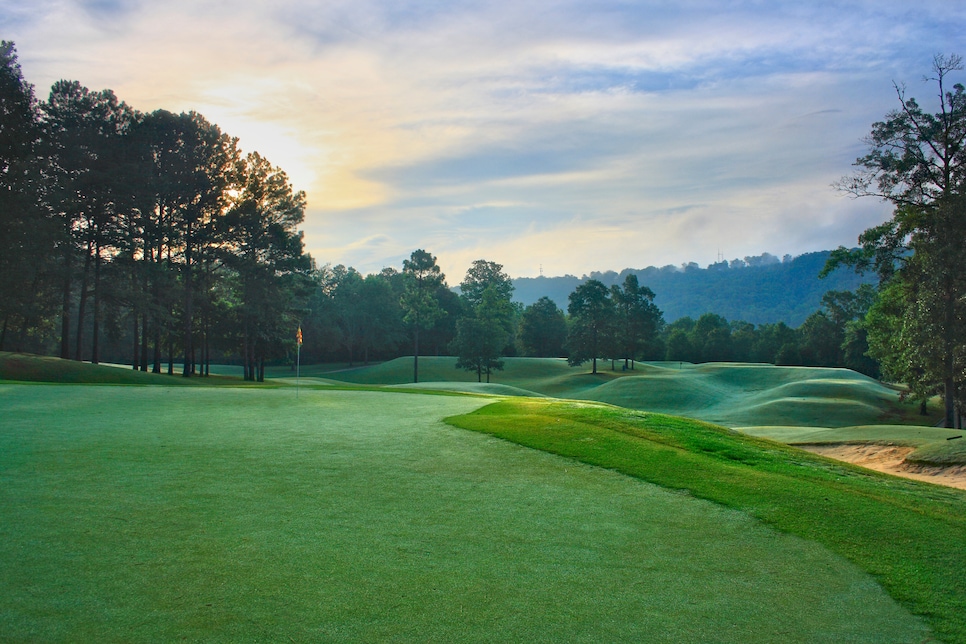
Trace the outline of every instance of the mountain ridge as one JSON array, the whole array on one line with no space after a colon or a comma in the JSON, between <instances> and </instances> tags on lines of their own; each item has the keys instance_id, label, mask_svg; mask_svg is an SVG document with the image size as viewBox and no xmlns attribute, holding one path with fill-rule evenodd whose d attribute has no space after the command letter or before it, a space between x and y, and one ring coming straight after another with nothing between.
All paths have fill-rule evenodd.
<instances>
[{"instance_id":1,"label":"mountain ridge","mask_svg":"<svg viewBox=\"0 0 966 644\"><path fill-rule=\"evenodd\" d=\"M636 274L641 285L649 287L655 294L655 303L664 313L665 321L670 322L688 316L696 319L705 313L716 313L731 321L741 320L755 324L783 322L793 327L799 326L807 316L821 308L821 297L829 290L855 290L861 283L874 281L874 277L859 275L843 267L822 280L818 276L831 252L827 250L780 258L766 252L759 256L714 263L703 269L693 262L679 266L649 267L641 269L626 268L620 271L595 271L580 277L569 275L556 277L514 278L512 282L515 288L513 300L527 306L544 296L550 297L560 308L566 310L570 293L580 284L590 279L596 279L608 286L622 283L627 275Z\"/></svg>"}]
</instances>

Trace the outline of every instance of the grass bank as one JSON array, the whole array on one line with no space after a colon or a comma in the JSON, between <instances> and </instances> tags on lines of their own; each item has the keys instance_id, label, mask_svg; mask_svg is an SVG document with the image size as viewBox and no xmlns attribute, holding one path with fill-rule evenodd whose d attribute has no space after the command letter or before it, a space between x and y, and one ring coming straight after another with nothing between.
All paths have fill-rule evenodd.
<instances>
[{"instance_id":1,"label":"grass bank","mask_svg":"<svg viewBox=\"0 0 966 644\"><path fill-rule=\"evenodd\" d=\"M888 477L806 454L800 450L691 420L597 405L518 398L491 405L470 414L448 419L452 424L612 470L743 511L784 532L824 545L876 577L893 597L927 619L940 637L949 642L966 642L966 549L966 493Z\"/></svg>"},{"instance_id":2,"label":"grass bank","mask_svg":"<svg viewBox=\"0 0 966 644\"><path fill-rule=\"evenodd\" d=\"M0 381L35 382L70 384L109 384L187 386L228 384L235 386L243 384L240 379L219 374L203 378L198 377L184 378L178 371L171 375L137 371L130 367L100 365L48 356L8 352L0 352Z\"/></svg>"}]
</instances>

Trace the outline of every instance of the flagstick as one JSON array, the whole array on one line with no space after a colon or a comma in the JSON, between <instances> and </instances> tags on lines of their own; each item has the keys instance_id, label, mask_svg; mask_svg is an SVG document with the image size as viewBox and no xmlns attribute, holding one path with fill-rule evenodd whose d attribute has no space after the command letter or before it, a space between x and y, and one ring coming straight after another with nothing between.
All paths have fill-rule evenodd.
<instances>
[{"instance_id":1,"label":"flagstick","mask_svg":"<svg viewBox=\"0 0 966 644\"><path fill-rule=\"evenodd\" d=\"M299 397L299 393L300 371L300 350L301 344L300 341L297 345L297 392L296 390L297 396L297 400Z\"/></svg>"}]
</instances>

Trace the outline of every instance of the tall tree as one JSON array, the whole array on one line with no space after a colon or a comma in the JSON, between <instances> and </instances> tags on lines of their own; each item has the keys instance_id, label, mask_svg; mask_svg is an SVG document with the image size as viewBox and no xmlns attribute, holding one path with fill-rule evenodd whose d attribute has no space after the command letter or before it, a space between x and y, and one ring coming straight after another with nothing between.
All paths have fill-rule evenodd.
<instances>
[{"instance_id":1,"label":"tall tree","mask_svg":"<svg viewBox=\"0 0 966 644\"><path fill-rule=\"evenodd\" d=\"M333 270L334 287L332 294L333 311L336 325L338 341L347 354L349 365L353 365L356 350L361 348L366 331L365 306L362 291L364 283L364 279L354 268L337 265Z\"/></svg>"},{"instance_id":2,"label":"tall tree","mask_svg":"<svg viewBox=\"0 0 966 644\"><path fill-rule=\"evenodd\" d=\"M77 320L75 359L84 357L83 342L87 306L91 304L91 361L98 362L103 291L102 268L118 249L122 214L133 206L125 163L127 138L139 118L136 112L117 98L111 90L91 91L76 82L62 80L54 84L44 109L50 135L53 140L51 159L59 187L56 209L60 214L65 238L71 241L62 245L64 270L64 304L69 307L75 255L79 254L81 262ZM64 335L70 330L66 321L63 326ZM66 310L62 317L66 320L69 314Z\"/></svg>"},{"instance_id":3,"label":"tall tree","mask_svg":"<svg viewBox=\"0 0 966 644\"><path fill-rule=\"evenodd\" d=\"M522 315L520 337L527 355L537 357L560 357L564 355L567 336L566 320L563 312L550 297L544 296L525 309Z\"/></svg>"},{"instance_id":4,"label":"tall tree","mask_svg":"<svg viewBox=\"0 0 966 644\"><path fill-rule=\"evenodd\" d=\"M865 320L870 309L876 301L878 294L874 286L866 283L854 291L829 291L823 296L822 305L841 336L841 345L840 362L846 367L867 375L877 378L881 375L878 362L869 355L868 332Z\"/></svg>"},{"instance_id":5,"label":"tall tree","mask_svg":"<svg viewBox=\"0 0 966 644\"><path fill-rule=\"evenodd\" d=\"M311 267L311 259L303 253L302 233L296 228L304 219L305 193L294 191L285 173L256 153L251 153L241 163L241 189L220 224L221 234L225 244L223 252L224 261L236 274L240 292L238 311L246 379L263 381L265 360L275 353L283 352L285 343L290 340L301 308L295 301L306 281Z\"/></svg>"},{"instance_id":6,"label":"tall tree","mask_svg":"<svg viewBox=\"0 0 966 644\"><path fill-rule=\"evenodd\" d=\"M468 313L459 320L454 344L458 355L457 367L476 372L480 381L484 372L489 383L492 370L504 367L500 358L515 326L515 310L511 303L513 285L508 275L502 271L502 265L481 259L474 261L460 285L463 300Z\"/></svg>"},{"instance_id":7,"label":"tall tree","mask_svg":"<svg viewBox=\"0 0 966 644\"><path fill-rule=\"evenodd\" d=\"M413 382L418 384L418 365L420 330L431 328L438 318L444 314L439 305L436 291L444 283L445 277L436 262L436 257L421 248L413 251L409 259L404 260L402 273L406 284L400 301L405 313L404 320L411 328L413 340Z\"/></svg>"},{"instance_id":8,"label":"tall tree","mask_svg":"<svg viewBox=\"0 0 966 644\"><path fill-rule=\"evenodd\" d=\"M800 353L803 365L808 366L825 366L838 367L843 365L843 345L845 341L845 327L836 323L825 311L817 311L808 317L799 329L800 339Z\"/></svg>"},{"instance_id":9,"label":"tall tree","mask_svg":"<svg viewBox=\"0 0 966 644\"><path fill-rule=\"evenodd\" d=\"M361 326L361 345L364 361L367 365L372 354L393 350L403 338L402 329L402 311L389 279L382 274L370 274L364 278L360 288Z\"/></svg>"},{"instance_id":10,"label":"tall tree","mask_svg":"<svg viewBox=\"0 0 966 644\"><path fill-rule=\"evenodd\" d=\"M610 297L610 290L599 280L591 279L578 286L569 296L568 312L570 316L570 327L568 339L568 363L572 366L578 366L589 360L592 361L592 373L597 374L597 358L603 357L604 351L611 343L615 314L613 301Z\"/></svg>"},{"instance_id":11,"label":"tall tree","mask_svg":"<svg viewBox=\"0 0 966 644\"><path fill-rule=\"evenodd\" d=\"M899 279L904 285L905 321L923 326L923 333L904 333L892 339L897 354L909 357L922 348L933 356L918 361L926 376L942 386L946 426L954 427L956 403L962 405L964 336L961 328L966 298L966 259L962 250L966 245L966 91L961 83L950 85L950 74L964 69L959 55L935 56L930 81L936 84L938 99L938 112L925 111L914 98L907 97L905 86L895 85L900 106L874 125L868 139L869 153L855 161L860 170L840 182L839 188L856 196L876 196L895 205L892 220L865 231L859 238L861 248L854 252L841 248L834 253L825 272L844 262L861 270L875 268L884 280ZM935 340L927 345L902 345L924 335Z\"/></svg>"},{"instance_id":12,"label":"tall tree","mask_svg":"<svg viewBox=\"0 0 966 644\"><path fill-rule=\"evenodd\" d=\"M56 232L43 205L43 170L41 146L42 133L39 110L32 86L24 80L13 42L0 41L0 351L16 325L20 340L15 348L22 349L22 341L31 328L41 326L39 322L50 315L50 303L43 295L50 283L52 266L50 260L56 240Z\"/></svg>"},{"instance_id":13,"label":"tall tree","mask_svg":"<svg viewBox=\"0 0 966 644\"><path fill-rule=\"evenodd\" d=\"M198 113L193 112L173 118L174 136L169 140L173 145L165 151L162 179L165 207L171 219L171 231L176 236L181 258L182 320L183 376L193 375L195 360L195 304L199 266L211 252L218 218L227 210L236 167L248 173L242 179L247 203L256 203L265 198L276 198L257 191L269 190L276 170L258 155L248 157L246 165L239 164L237 140L228 136Z\"/></svg>"},{"instance_id":14,"label":"tall tree","mask_svg":"<svg viewBox=\"0 0 966 644\"><path fill-rule=\"evenodd\" d=\"M504 363L500 358L507 342L509 321L514 318L514 310L508 297L493 283L484 289L480 295L479 303L471 309L471 313L461 318L457 324L457 336L454 343L458 357L456 367L476 372L480 383L484 374L488 384L493 370L502 370Z\"/></svg>"},{"instance_id":15,"label":"tall tree","mask_svg":"<svg viewBox=\"0 0 966 644\"><path fill-rule=\"evenodd\" d=\"M622 286L615 285L611 287L611 294L617 313L617 321L616 338L620 355L624 360L624 368L634 369L634 363L642 347L647 343L653 341L663 321L662 313L654 303L655 294L648 287L639 285L637 275L628 274Z\"/></svg>"},{"instance_id":16,"label":"tall tree","mask_svg":"<svg viewBox=\"0 0 966 644\"><path fill-rule=\"evenodd\" d=\"M483 294L486 289L493 289L493 296L510 301L515 290L511 279L508 274L503 271L503 266L495 262L480 259L473 262L459 286L463 298L473 307L479 305L483 298Z\"/></svg>"}]
</instances>

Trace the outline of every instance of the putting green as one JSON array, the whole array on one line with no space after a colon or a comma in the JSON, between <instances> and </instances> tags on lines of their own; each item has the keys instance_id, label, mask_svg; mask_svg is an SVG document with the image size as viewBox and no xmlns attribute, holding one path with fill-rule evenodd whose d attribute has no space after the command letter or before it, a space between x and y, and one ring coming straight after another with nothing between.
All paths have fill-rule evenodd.
<instances>
[{"instance_id":1,"label":"putting green","mask_svg":"<svg viewBox=\"0 0 966 644\"><path fill-rule=\"evenodd\" d=\"M439 418L470 411L489 401L477 398L363 391L337 391L277 389L0 385L0 639L18 641L319 640L522 641L794 641L907 642L927 639L928 629L891 599L869 576L816 544L776 532L740 513L611 472L444 425Z\"/></svg>"}]
</instances>

